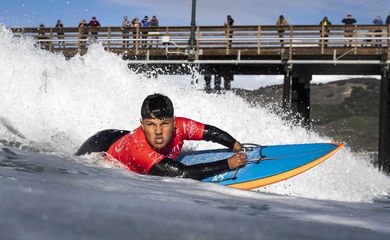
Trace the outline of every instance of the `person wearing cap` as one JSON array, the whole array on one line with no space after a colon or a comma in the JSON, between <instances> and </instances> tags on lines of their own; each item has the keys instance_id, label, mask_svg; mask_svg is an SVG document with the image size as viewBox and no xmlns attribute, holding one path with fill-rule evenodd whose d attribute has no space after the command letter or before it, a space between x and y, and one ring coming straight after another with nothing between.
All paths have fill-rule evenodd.
<instances>
[{"instance_id":1,"label":"person wearing cap","mask_svg":"<svg viewBox=\"0 0 390 240\"><path fill-rule=\"evenodd\" d=\"M326 38L319 41L324 43L324 47L327 47L328 40L327 39L329 35L329 28L328 28L331 24L330 20L329 22L327 15L326 17L325 15L320 23L321 26L320 35L321 38Z\"/></svg>"},{"instance_id":2,"label":"person wearing cap","mask_svg":"<svg viewBox=\"0 0 390 240\"><path fill-rule=\"evenodd\" d=\"M58 40L59 47L65 47L64 36L63 24L62 24L61 20L57 20L56 24L54 28L56 28L57 32L57 38L59 41Z\"/></svg>"},{"instance_id":3,"label":"person wearing cap","mask_svg":"<svg viewBox=\"0 0 390 240\"><path fill-rule=\"evenodd\" d=\"M382 22L381 16L376 16L374 20L373 19L373 24L378 26L382 26L383 24L383 20ZM374 32L374 38L377 38L382 36L382 30L380 29L376 29L372 32ZM380 46L381 40L382 39L376 39L375 42L379 44L375 44L374 46Z\"/></svg>"},{"instance_id":4,"label":"person wearing cap","mask_svg":"<svg viewBox=\"0 0 390 240\"><path fill-rule=\"evenodd\" d=\"M224 22L224 26L229 30L226 30L226 36L228 39L228 46L226 47L231 48L233 35L233 30L230 29L232 28L234 23L234 19L230 16L232 15L227 15L227 19L225 23Z\"/></svg>"},{"instance_id":5,"label":"person wearing cap","mask_svg":"<svg viewBox=\"0 0 390 240\"><path fill-rule=\"evenodd\" d=\"M148 16L145 16L141 22L142 23L142 27L144 27L145 28L150 26L150 24ZM142 39L147 39L148 37L148 32L142 32ZM147 46L147 40L143 40L142 42L142 46L145 47Z\"/></svg>"},{"instance_id":6,"label":"person wearing cap","mask_svg":"<svg viewBox=\"0 0 390 240\"><path fill-rule=\"evenodd\" d=\"M134 47L135 47L139 41L139 35L137 37L137 33L139 34L139 28L142 27L142 24L138 17L136 17L132 20L131 25L131 26L135 28L137 30L133 32L133 40L134 38L133 43L134 41L133 46Z\"/></svg>"},{"instance_id":7,"label":"person wearing cap","mask_svg":"<svg viewBox=\"0 0 390 240\"><path fill-rule=\"evenodd\" d=\"M46 30L44 29L46 28L44 24L41 23L38 28L38 41L37 45L39 45L41 49L49 50L49 45L47 39L48 41L49 37L45 35Z\"/></svg>"},{"instance_id":8,"label":"person wearing cap","mask_svg":"<svg viewBox=\"0 0 390 240\"><path fill-rule=\"evenodd\" d=\"M97 41L98 33L98 29L101 25L99 21L97 20L95 16L94 15L88 24L88 26L91 30L91 34L95 41L96 39Z\"/></svg>"},{"instance_id":9,"label":"person wearing cap","mask_svg":"<svg viewBox=\"0 0 390 240\"><path fill-rule=\"evenodd\" d=\"M357 22L356 19L352 17L352 14L347 14L347 16L342 19L342 23L346 24L345 25L345 32L344 36L347 38L352 38L353 36L353 31L352 26ZM353 39L347 39L347 44L344 45L346 46L351 46L352 40Z\"/></svg>"},{"instance_id":10,"label":"person wearing cap","mask_svg":"<svg viewBox=\"0 0 390 240\"><path fill-rule=\"evenodd\" d=\"M128 39L130 38L128 37L130 37L128 28L132 25L131 24L128 18L128 16L124 16L123 18L122 27L122 36L124 40L123 43L123 48L127 48L129 47L129 43L130 43Z\"/></svg>"},{"instance_id":11,"label":"person wearing cap","mask_svg":"<svg viewBox=\"0 0 390 240\"><path fill-rule=\"evenodd\" d=\"M79 28L79 33L80 39L79 44L81 48L85 47L86 45L86 41L88 34L88 25L85 19L83 18L80 22L78 26Z\"/></svg>"},{"instance_id":12,"label":"person wearing cap","mask_svg":"<svg viewBox=\"0 0 390 240\"><path fill-rule=\"evenodd\" d=\"M159 22L156 16L154 15L153 15L149 23L150 23L150 27L157 27L159 26ZM152 35L151 39L159 39L159 32L149 32L150 35ZM158 41L156 40L157 41L152 40L151 42L152 46L155 41L156 43L156 47L158 47Z\"/></svg>"},{"instance_id":13,"label":"person wearing cap","mask_svg":"<svg viewBox=\"0 0 390 240\"><path fill-rule=\"evenodd\" d=\"M390 25L390 11L389 14L386 19L385 23L386 25Z\"/></svg>"},{"instance_id":14,"label":"person wearing cap","mask_svg":"<svg viewBox=\"0 0 390 240\"><path fill-rule=\"evenodd\" d=\"M123 130L106 130L99 132L87 140L76 153L76 155L81 155L93 152L105 152L107 161L119 162L129 170L139 174L173 177L191 178L199 180L232 170L245 166L247 155L241 152L243 148L240 142L224 131L216 127L186 118L175 116L172 101L166 96L156 93L146 97L141 106L141 113L140 126L131 132ZM185 140L193 140L198 141L202 140L216 142L231 149L236 153L232 156L228 158L213 162L190 165L185 165L177 160L180 154Z\"/></svg>"},{"instance_id":15,"label":"person wearing cap","mask_svg":"<svg viewBox=\"0 0 390 240\"><path fill-rule=\"evenodd\" d=\"M289 24L287 20L285 19L284 15L280 15L276 23L277 26L280 26L280 30L279 28L278 33L280 40L282 48L285 45L283 44L284 40L283 39L285 30L284 26L287 26Z\"/></svg>"}]
</instances>

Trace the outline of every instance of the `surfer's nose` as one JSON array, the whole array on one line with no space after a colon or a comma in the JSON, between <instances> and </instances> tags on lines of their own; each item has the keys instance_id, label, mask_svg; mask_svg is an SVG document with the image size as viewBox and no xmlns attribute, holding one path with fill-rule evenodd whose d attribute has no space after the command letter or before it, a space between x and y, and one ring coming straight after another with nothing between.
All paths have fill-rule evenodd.
<instances>
[{"instance_id":1,"label":"surfer's nose","mask_svg":"<svg viewBox=\"0 0 390 240\"><path fill-rule=\"evenodd\" d=\"M156 126L155 133L158 134L162 134L162 127L160 126Z\"/></svg>"}]
</instances>

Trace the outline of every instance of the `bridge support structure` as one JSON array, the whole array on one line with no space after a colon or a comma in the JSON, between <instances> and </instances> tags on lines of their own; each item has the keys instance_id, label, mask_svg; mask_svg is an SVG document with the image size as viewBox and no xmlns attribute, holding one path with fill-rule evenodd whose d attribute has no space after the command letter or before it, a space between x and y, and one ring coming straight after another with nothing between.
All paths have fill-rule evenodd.
<instances>
[{"instance_id":1,"label":"bridge support structure","mask_svg":"<svg viewBox=\"0 0 390 240\"><path fill-rule=\"evenodd\" d=\"M312 74L304 69L296 67L285 65L284 68L284 81L283 88L282 107L284 111L289 112L291 116L295 117L295 122L300 123L306 128L310 128L310 82L312 78Z\"/></svg>"},{"instance_id":2,"label":"bridge support structure","mask_svg":"<svg viewBox=\"0 0 390 240\"><path fill-rule=\"evenodd\" d=\"M310 82L312 78L312 74L303 70L305 69L296 69L296 67L293 71L292 80L291 91L292 89L291 96L291 108L293 115L297 116L297 122L301 122L304 127L310 128Z\"/></svg>"},{"instance_id":3,"label":"bridge support structure","mask_svg":"<svg viewBox=\"0 0 390 240\"><path fill-rule=\"evenodd\" d=\"M381 73L381 82L380 105L379 140L379 147L378 151L379 155L379 169L387 173L390 173L390 83L389 85L390 79L390 64L382 64Z\"/></svg>"}]
</instances>

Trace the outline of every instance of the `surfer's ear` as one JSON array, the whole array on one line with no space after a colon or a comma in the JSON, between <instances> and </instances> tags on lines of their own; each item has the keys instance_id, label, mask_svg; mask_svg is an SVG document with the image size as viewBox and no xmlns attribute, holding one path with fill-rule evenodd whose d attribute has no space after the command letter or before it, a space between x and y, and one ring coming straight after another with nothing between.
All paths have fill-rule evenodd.
<instances>
[{"instance_id":1,"label":"surfer's ear","mask_svg":"<svg viewBox=\"0 0 390 240\"><path fill-rule=\"evenodd\" d=\"M144 131L144 127L143 120L141 117L140 121L142 130Z\"/></svg>"}]
</instances>

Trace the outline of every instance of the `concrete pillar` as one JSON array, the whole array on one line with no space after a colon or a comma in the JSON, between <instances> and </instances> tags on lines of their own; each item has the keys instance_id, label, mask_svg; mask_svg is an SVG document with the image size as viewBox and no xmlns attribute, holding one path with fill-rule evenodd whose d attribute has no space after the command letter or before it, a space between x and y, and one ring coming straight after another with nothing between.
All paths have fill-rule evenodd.
<instances>
[{"instance_id":1,"label":"concrete pillar","mask_svg":"<svg viewBox=\"0 0 390 240\"><path fill-rule=\"evenodd\" d=\"M310 127L310 83L312 76L310 73L300 70L296 72L294 68L294 72L292 78L292 82L291 91L292 89L291 98L291 108L292 114L297 116L297 122L301 122L304 127Z\"/></svg>"},{"instance_id":2,"label":"concrete pillar","mask_svg":"<svg viewBox=\"0 0 390 240\"><path fill-rule=\"evenodd\" d=\"M205 87L204 89L206 93L210 93L211 91L211 81L212 75L210 73L206 73L204 76L205 83Z\"/></svg>"},{"instance_id":3,"label":"concrete pillar","mask_svg":"<svg viewBox=\"0 0 390 240\"><path fill-rule=\"evenodd\" d=\"M380 105L379 141L378 151L379 153L379 168L385 172L390 173L390 83L389 85L390 77L390 72L388 63L382 66L381 82Z\"/></svg>"},{"instance_id":4,"label":"concrete pillar","mask_svg":"<svg viewBox=\"0 0 390 240\"><path fill-rule=\"evenodd\" d=\"M216 73L214 77L214 87L216 91L220 91L221 89L221 77L220 73Z\"/></svg>"},{"instance_id":5,"label":"concrete pillar","mask_svg":"<svg viewBox=\"0 0 390 240\"><path fill-rule=\"evenodd\" d=\"M234 79L234 75L231 73L225 73L223 77L224 79L224 89L227 90L231 90L231 81L235 80Z\"/></svg>"},{"instance_id":6,"label":"concrete pillar","mask_svg":"<svg viewBox=\"0 0 390 240\"><path fill-rule=\"evenodd\" d=\"M284 111L289 111L290 109L290 96L291 92L290 91L291 89L292 73L291 69L292 70L289 66L285 65L284 74L283 94L282 103L282 107Z\"/></svg>"}]
</instances>

